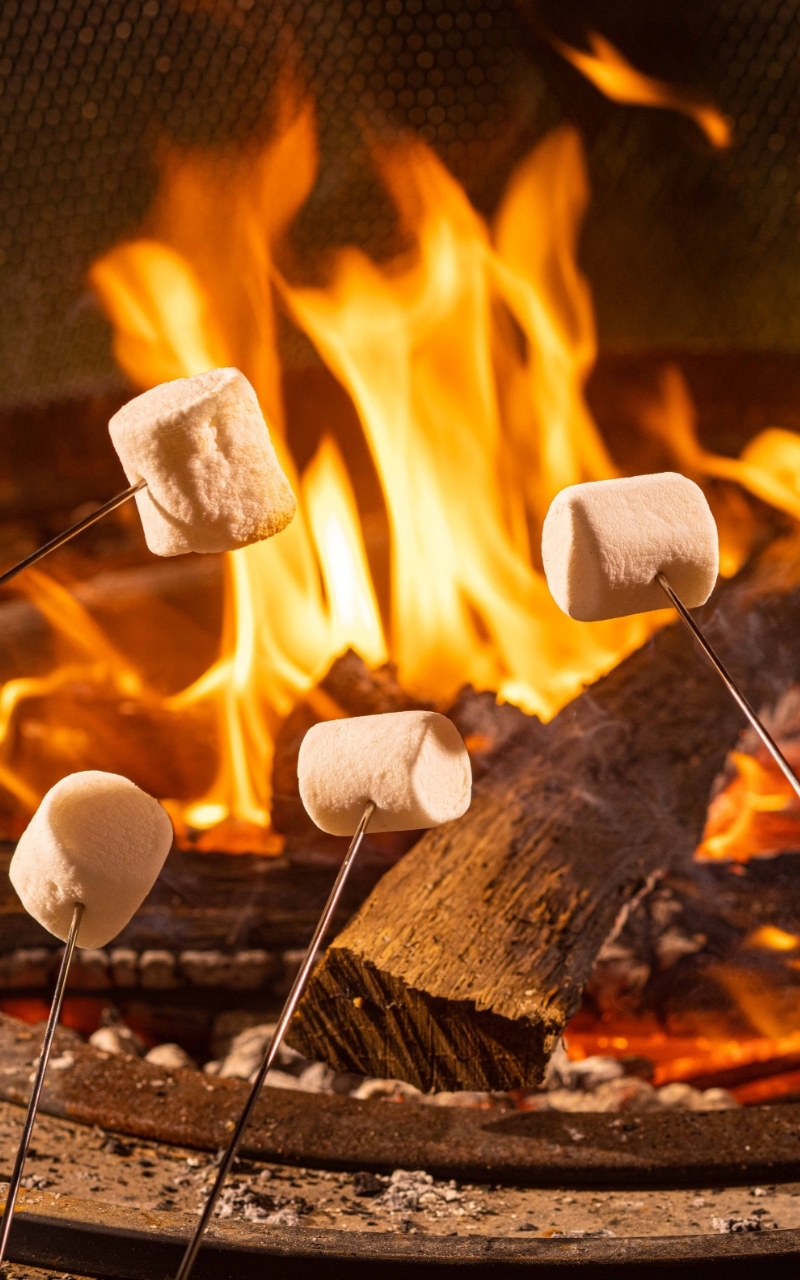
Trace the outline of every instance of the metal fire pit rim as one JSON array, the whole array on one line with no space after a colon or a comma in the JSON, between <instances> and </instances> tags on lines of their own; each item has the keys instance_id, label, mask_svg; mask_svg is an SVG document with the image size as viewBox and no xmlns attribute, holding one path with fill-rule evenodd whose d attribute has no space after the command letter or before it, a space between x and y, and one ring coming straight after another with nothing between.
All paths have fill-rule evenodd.
<instances>
[{"instance_id":1,"label":"metal fire pit rim","mask_svg":"<svg viewBox=\"0 0 800 1280\"><path fill-rule=\"evenodd\" d=\"M800 1103L720 1112L663 1111L635 1113L510 1112L359 1100L338 1095L311 1094L267 1087L263 1091L240 1154L247 1158L287 1165L386 1173L398 1168L424 1169L435 1177L469 1183L571 1188L676 1188L800 1181ZM105 1054L60 1031L54 1052L64 1055L62 1069L47 1074L41 1109L52 1116L135 1138L212 1152L224 1146L249 1090L246 1080L212 1077L193 1070L166 1070L138 1058ZM0 1100L25 1104L41 1031L0 1014Z\"/></svg>"},{"instance_id":2,"label":"metal fire pit rim","mask_svg":"<svg viewBox=\"0 0 800 1280\"><path fill-rule=\"evenodd\" d=\"M720 1235L570 1239L430 1236L383 1232L345 1232L328 1229L302 1229L235 1222L214 1222L197 1266L197 1280L262 1280L265 1260L271 1260L271 1276L296 1280L348 1280L372 1275L377 1263L399 1277L418 1275L429 1278L460 1275L466 1267L473 1280L491 1280L505 1273L563 1277L578 1272L595 1278L667 1276L679 1268L681 1277L762 1277L766 1263L771 1277L794 1274L800 1254L800 1229L776 1230L736 1236ZM97 1276L109 1280L159 1280L173 1273L194 1220L188 1213L148 1211L40 1192L25 1194L11 1236L9 1261Z\"/></svg>"}]
</instances>

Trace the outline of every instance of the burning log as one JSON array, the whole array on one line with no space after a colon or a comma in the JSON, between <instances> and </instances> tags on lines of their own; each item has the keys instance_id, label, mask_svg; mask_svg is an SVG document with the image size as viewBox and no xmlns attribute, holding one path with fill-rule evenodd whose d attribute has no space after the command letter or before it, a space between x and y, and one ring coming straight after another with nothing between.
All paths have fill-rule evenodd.
<instances>
[{"instance_id":1,"label":"burning log","mask_svg":"<svg viewBox=\"0 0 800 1280\"><path fill-rule=\"evenodd\" d=\"M684 634L670 626L562 711L543 731L539 750L511 741L476 787L472 808L460 821L430 833L383 878L356 917L330 948L311 983L292 1028L291 1043L310 1058L323 1058L340 1070L405 1079L424 1089L505 1089L536 1084L568 1018L575 1012L601 947L622 924L633 903L678 859L690 857L702 833L709 789L741 727L741 718L722 685ZM742 581L721 588L706 624L710 635L757 705L774 703L799 670L794 638L800 616L800 591L777 597Z\"/></svg>"}]
</instances>

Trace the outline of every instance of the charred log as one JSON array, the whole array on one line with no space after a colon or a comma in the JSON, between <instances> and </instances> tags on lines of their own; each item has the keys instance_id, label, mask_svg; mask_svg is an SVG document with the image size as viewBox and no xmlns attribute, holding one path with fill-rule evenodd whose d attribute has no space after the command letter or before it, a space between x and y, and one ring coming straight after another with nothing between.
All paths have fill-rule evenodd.
<instances>
[{"instance_id":1,"label":"charred log","mask_svg":"<svg viewBox=\"0 0 800 1280\"><path fill-rule=\"evenodd\" d=\"M381 882L328 952L313 979L291 1030L291 1043L309 1057L325 1059L339 1069L407 1080L424 1089L507 1088L536 1085L564 1024L577 1008L599 952L634 901L674 863L690 857L702 831L710 788L742 726L740 714L683 629L671 626L569 705L543 730L538 751L513 740L478 783L471 809L460 821L429 833ZM705 612L705 628L756 705L773 704L800 669L795 637L800 616L800 592L767 595L742 581L724 586Z\"/></svg>"}]
</instances>

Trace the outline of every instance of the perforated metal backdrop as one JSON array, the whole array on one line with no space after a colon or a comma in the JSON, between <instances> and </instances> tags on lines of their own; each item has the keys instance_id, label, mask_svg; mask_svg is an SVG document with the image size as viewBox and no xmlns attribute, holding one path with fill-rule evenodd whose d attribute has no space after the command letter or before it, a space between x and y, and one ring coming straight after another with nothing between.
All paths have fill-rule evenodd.
<instances>
[{"instance_id":1,"label":"perforated metal backdrop","mask_svg":"<svg viewBox=\"0 0 800 1280\"><path fill-rule=\"evenodd\" d=\"M465 183L477 207L490 211L514 162L559 119L575 120L585 137L594 195L583 239L583 260L594 288L602 342L615 345L695 344L800 349L800 22L798 4L767 0L573 0L542 0L536 14L525 0L119 0L4 0L0 10L0 396L8 401L55 395L115 379L107 330L85 287L85 269L95 256L135 228L148 208L156 184L153 157L158 138L203 144L243 136L263 125L265 105L286 56L296 58L317 103L322 159L318 182L295 232L301 247L351 239L380 255L392 243L392 211L367 165L357 118L379 128L417 128ZM641 70L702 89L734 121L735 143L728 152L714 152L692 121L668 112L618 106L607 101L537 35L537 22L578 44L591 28L611 39Z\"/></svg>"}]
</instances>

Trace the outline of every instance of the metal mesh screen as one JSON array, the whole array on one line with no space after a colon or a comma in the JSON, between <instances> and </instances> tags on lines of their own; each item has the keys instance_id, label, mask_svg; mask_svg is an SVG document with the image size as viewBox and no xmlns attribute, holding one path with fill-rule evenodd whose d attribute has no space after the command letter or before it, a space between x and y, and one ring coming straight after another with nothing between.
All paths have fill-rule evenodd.
<instances>
[{"instance_id":1,"label":"metal mesh screen","mask_svg":"<svg viewBox=\"0 0 800 1280\"><path fill-rule=\"evenodd\" d=\"M775 0L701 0L667 3L543 3L536 13L511 0L196 0L4 0L0 22L0 396L15 400L96 386L115 377L105 325L84 285L90 260L138 226L151 201L156 180L154 158L160 139L205 145L243 138L269 126L264 114L280 68L292 61L316 100L321 148L319 180L295 230L296 242L310 253L333 242L355 241L377 255L391 251L394 233L393 212L368 163L361 125L382 131L412 127L431 143L466 186L478 207L490 211L514 162L558 119L573 118L585 136L594 196L584 235L584 261L595 291L602 340L610 343L800 348L800 169L800 22L796 5ZM735 144L728 152L714 152L692 122L671 113L611 104L550 49L537 22L579 44L588 29L599 30L645 72L698 85L734 120Z\"/></svg>"}]
</instances>

